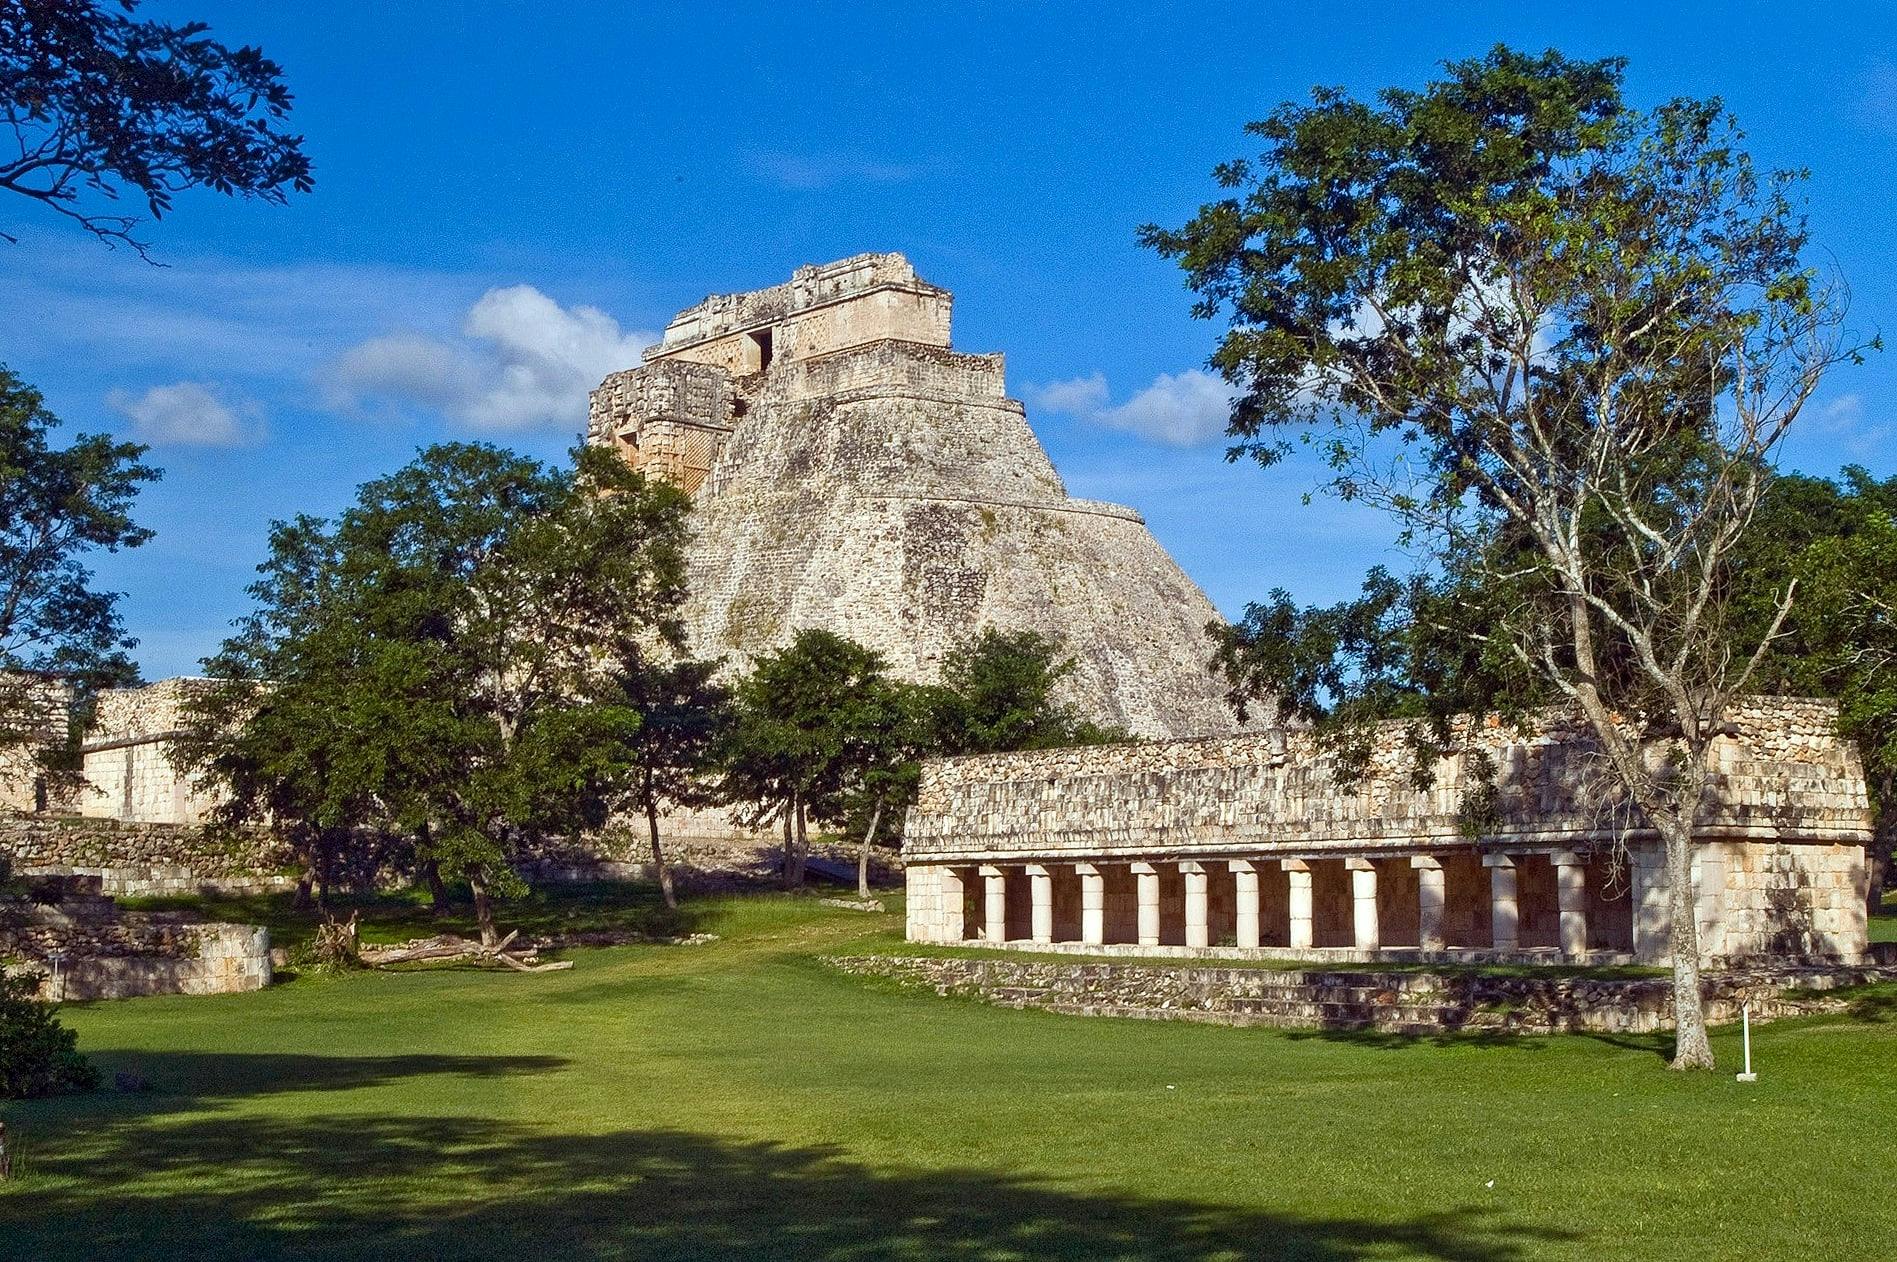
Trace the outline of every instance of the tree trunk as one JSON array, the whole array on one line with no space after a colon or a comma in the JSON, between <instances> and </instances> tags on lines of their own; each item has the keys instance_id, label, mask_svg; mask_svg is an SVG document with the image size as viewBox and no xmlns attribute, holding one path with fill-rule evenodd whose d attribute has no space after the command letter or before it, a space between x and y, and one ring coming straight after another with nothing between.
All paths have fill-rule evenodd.
<instances>
[{"instance_id":1,"label":"tree trunk","mask_svg":"<svg viewBox=\"0 0 1897 1262\"><path fill-rule=\"evenodd\" d=\"M314 907L312 879L307 868L304 873L298 877L293 900L293 908L297 910L308 910Z\"/></svg>"},{"instance_id":2,"label":"tree trunk","mask_svg":"<svg viewBox=\"0 0 1897 1262\"><path fill-rule=\"evenodd\" d=\"M880 797L876 803L869 823L864 835L858 863L858 891L860 899L870 898L869 881L869 865L872 843L878 828L883 811L883 802Z\"/></svg>"},{"instance_id":3,"label":"tree trunk","mask_svg":"<svg viewBox=\"0 0 1897 1262\"><path fill-rule=\"evenodd\" d=\"M1653 819L1663 837L1669 890L1670 924L1669 940L1673 963L1673 993L1676 1035L1674 1055L1669 1067L1677 1070L1714 1068L1714 1059L1707 1032L1701 987L1700 958L1695 887L1692 872L1693 839L1691 829L1674 817Z\"/></svg>"},{"instance_id":4,"label":"tree trunk","mask_svg":"<svg viewBox=\"0 0 1897 1262\"><path fill-rule=\"evenodd\" d=\"M649 829L649 836L652 860L656 870L664 904L669 909L676 910L678 903L673 878L662 852L657 806L648 781L645 797L645 811Z\"/></svg>"},{"instance_id":5,"label":"tree trunk","mask_svg":"<svg viewBox=\"0 0 1897 1262\"><path fill-rule=\"evenodd\" d=\"M420 866L420 871L431 897L431 913L438 918L444 916L450 911L448 893L437 861L428 858Z\"/></svg>"},{"instance_id":6,"label":"tree trunk","mask_svg":"<svg viewBox=\"0 0 1897 1262\"><path fill-rule=\"evenodd\" d=\"M786 885L793 889L803 888L805 877L805 862L808 850L806 807L800 793L793 796L792 816L795 826L795 837L791 850L790 867Z\"/></svg>"},{"instance_id":7,"label":"tree trunk","mask_svg":"<svg viewBox=\"0 0 1897 1262\"><path fill-rule=\"evenodd\" d=\"M1890 870L1890 860L1887 841L1880 838L1868 849L1866 859L1868 880L1867 885L1867 915L1874 917L1883 914L1883 901Z\"/></svg>"},{"instance_id":8,"label":"tree trunk","mask_svg":"<svg viewBox=\"0 0 1897 1262\"><path fill-rule=\"evenodd\" d=\"M783 822L784 837L780 865L780 884L787 889L792 888L791 878L794 840L793 807L788 799L784 805Z\"/></svg>"},{"instance_id":9,"label":"tree trunk","mask_svg":"<svg viewBox=\"0 0 1897 1262\"><path fill-rule=\"evenodd\" d=\"M1872 840L1866 851L1867 885L1867 915L1873 917L1883 914L1883 898L1890 875L1893 845L1897 838L1897 788L1890 773L1886 772L1879 776L1873 798Z\"/></svg>"},{"instance_id":10,"label":"tree trunk","mask_svg":"<svg viewBox=\"0 0 1897 1262\"><path fill-rule=\"evenodd\" d=\"M492 947L498 943L499 937L495 923L490 895L486 883L480 875L470 872L468 879L473 898L474 909L483 946Z\"/></svg>"}]
</instances>

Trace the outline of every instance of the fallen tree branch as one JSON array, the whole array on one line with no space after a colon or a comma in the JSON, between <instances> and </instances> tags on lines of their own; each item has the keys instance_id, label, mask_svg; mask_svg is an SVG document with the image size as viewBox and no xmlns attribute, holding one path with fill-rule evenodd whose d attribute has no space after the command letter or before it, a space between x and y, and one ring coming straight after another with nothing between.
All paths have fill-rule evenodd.
<instances>
[{"instance_id":1,"label":"fallen tree branch","mask_svg":"<svg viewBox=\"0 0 1897 1262\"><path fill-rule=\"evenodd\" d=\"M361 962L368 967L379 968L419 961L464 959L501 964L516 971L533 973L564 970L572 967L571 961L542 964L537 961L538 947L509 950L520 931L516 930L492 946L454 935L442 935L387 947L364 947L360 953Z\"/></svg>"}]
</instances>

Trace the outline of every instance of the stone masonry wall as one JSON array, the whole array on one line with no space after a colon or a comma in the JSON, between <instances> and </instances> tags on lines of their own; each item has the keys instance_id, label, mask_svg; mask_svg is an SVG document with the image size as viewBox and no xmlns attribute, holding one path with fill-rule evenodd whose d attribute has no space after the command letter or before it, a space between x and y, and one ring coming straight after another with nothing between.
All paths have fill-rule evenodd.
<instances>
[{"instance_id":1,"label":"stone masonry wall","mask_svg":"<svg viewBox=\"0 0 1897 1262\"><path fill-rule=\"evenodd\" d=\"M106 690L99 695L94 722L81 744L83 785L74 804L79 813L89 817L171 824L197 824L206 819L216 804L214 796L201 791L171 759L172 739L186 725L186 708L193 695L213 686L212 681L191 677L176 677L139 688Z\"/></svg>"},{"instance_id":2,"label":"stone masonry wall","mask_svg":"<svg viewBox=\"0 0 1897 1262\"><path fill-rule=\"evenodd\" d=\"M0 898L0 962L11 971L29 971L41 977L40 997L55 1000L87 1000L157 994L216 994L260 990L272 979L268 929L214 922L194 922L177 915L121 913L107 899L85 898L42 907L20 898Z\"/></svg>"},{"instance_id":3,"label":"stone masonry wall","mask_svg":"<svg viewBox=\"0 0 1897 1262\"><path fill-rule=\"evenodd\" d=\"M1388 869L1375 885L1385 941L1417 947L1415 909L1396 900L1417 896L1409 859L1427 855L1444 871L1454 950L1480 949L1488 942L1491 882L1480 864L1495 860L1515 869L1511 895L1522 947L1552 948L1562 937L1551 860L1557 857L1581 878L1588 932L1602 939L1563 949L1626 951L1643 962L1664 963L1669 949L1667 880L1661 844L1637 814L1601 804L1608 790L1588 732L1563 714L1549 712L1526 734L1491 723L1463 725L1460 751L1439 761L1430 787L1416 787L1403 723L1379 728L1369 771L1356 784L1339 784L1333 755L1310 733L1274 733L1209 740L1095 747L930 762L903 837L912 941L952 941L972 936L974 866L1156 863L1169 875L1183 861L1209 868L1215 921L1229 860L1253 861L1262 897L1277 899L1278 857L1306 865L1312 874L1318 958L1345 958L1352 913L1341 861ZM1712 784L1693 867L1701 951L1710 959L1864 958L1867 948L1865 845L1870 836L1868 797L1854 746L1836 737L1832 702L1762 697L1744 700L1711 755ZM1462 812L1474 751L1483 752L1496 769L1494 810L1471 836ZM1161 924L1180 922L1161 887ZM1239 954L1278 954L1268 940ZM1125 942L1123 923L1106 942ZM1343 941L1324 941L1325 925Z\"/></svg>"},{"instance_id":4,"label":"stone masonry wall","mask_svg":"<svg viewBox=\"0 0 1897 1262\"><path fill-rule=\"evenodd\" d=\"M1160 965L1131 963L925 957L843 957L828 962L854 975L882 977L1012 1007L1035 1007L1062 1013L1197 1021L1224 1025L1363 1030L1410 1034L1462 1031L1495 1034L1542 1034L1565 1032L1643 1033L1671 1028L1671 980L1663 978L1605 979L1562 976L1511 976L1465 972L1396 972ZM1739 1020L1741 1007L1750 1002L1754 1022L1845 1007L1821 994L1826 990L1890 979L1897 971L1864 967L1798 970L1753 970L1711 975L1704 982L1707 1018L1716 1025Z\"/></svg>"},{"instance_id":5,"label":"stone masonry wall","mask_svg":"<svg viewBox=\"0 0 1897 1262\"><path fill-rule=\"evenodd\" d=\"M291 856L264 830L217 830L199 826L144 823L109 820L0 815L0 851L11 856L16 872L24 874L100 876L106 894L128 896L197 893L209 888L226 892L266 892L294 887L294 879L283 871Z\"/></svg>"},{"instance_id":6,"label":"stone masonry wall","mask_svg":"<svg viewBox=\"0 0 1897 1262\"><path fill-rule=\"evenodd\" d=\"M1354 786L1338 783L1335 758L1311 733L1270 732L1217 739L1106 746L931 761L925 768L920 794L905 831L905 855L911 860L1032 854L1049 857L1133 851L1184 855L1245 850L1407 848L1421 844L1466 845L1461 814L1468 757L1460 752L1439 760L1431 787L1414 785L1403 723L1380 724L1370 767ZM1733 715L1734 734L1718 741L1705 836L1863 845L1869 838L1869 799L1855 747L1835 736L1836 705L1822 700L1760 697L1746 700ZM1639 822L1601 805L1599 762L1580 724L1551 712L1526 736L1493 723L1463 726L1459 738L1490 756L1498 769L1496 818L1485 839L1563 846L1617 837Z\"/></svg>"}]
</instances>

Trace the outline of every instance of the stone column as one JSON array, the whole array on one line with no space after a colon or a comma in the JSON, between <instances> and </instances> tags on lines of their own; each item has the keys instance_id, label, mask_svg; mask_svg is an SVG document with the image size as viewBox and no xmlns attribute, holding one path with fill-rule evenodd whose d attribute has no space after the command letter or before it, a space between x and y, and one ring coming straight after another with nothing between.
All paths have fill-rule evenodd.
<instances>
[{"instance_id":1,"label":"stone column","mask_svg":"<svg viewBox=\"0 0 1897 1262\"><path fill-rule=\"evenodd\" d=\"M1718 844L1700 844L1695 847L1692 870L1699 949L1702 957L1718 956L1726 953L1724 912L1727 874L1727 860L1724 847Z\"/></svg>"},{"instance_id":2,"label":"stone column","mask_svg":"<svg viewBox=\"0 0 1897 1262\"><path fill-rule=\"evenodd\" d=\"M1424 951L1444 951L1446 947L1442 926L1446 898L1445 887L1445 876L1440 860L1429 856L1413 856L1410 861L1418 879L1419 948Z\"/></svg>"},{"instance_id":3,"label":"stone column","mask_svg":"<svg viewBox=\"0 0 1897 1262\"><path fill-rule=\"evenodd\" d=\"M978 871L984 882L984 917L983 939L990 943L998 944L1006 941L1006 877L1003 869L990 865L982 865Z\"/></svg>"},{"instance_id":4,"label":"stone column","mask_svg":"<svg viewBox=\"0 0 1897 1262\"><path fill-rule=\"evenodd\" d=\"M1183 876L1184 892L1185 945L1190 948L1205 948L1209 946L1208 878L1203 865L1196 862L1180 862L1179 867Z\"/></svg>"},{"instance_id":5,"label":"stone column","mask_svg":"<svg viewBox=\"0 0 1897 1262\"><path fill-rule=\"evenodd\" d=\"M1667 964L1671 958L1670 943L1671 912L1668 899L1669 885L1665 866L1664 847L1659 841L1637 842L1630 849L1629 859L1635 957L1642 964Z\"/></svg>"},{"instance_id":6,"label":"stone column","mask_svg":"<svg viewBox=\"0 0 1897 1262\"><path fill-rule=\"evenodd\" d=\"M1289 946L1295 949L1309 949L1313 944L1313 898L1312 875L1307 862L1297 859L1285 859L1280 862L1288 877L1289 915Z\"/></svg>"},{"instance_id":7,"label":"stone column","mask_svg":"<svg viewBox=\"0 0 1897 1262\"><path fill-rule=\"evenodd\" d=\"M1517 899L1517 876L1513 859L1497 852L1483 855L1482 864L1490 870L1492 949L1499 951L1516 951L1519 947L1519 911Z\"/></svg>"},{"instance_id":8,"label":"stone column","mask_svg":"<svg viewBox=\"0 0 1897 1262\"><path fill-rule=\"evenodd\" d=\"M1160 882L1158 870L1149 863L1134 863L1129 866L1137 879L1138 917L1138 941L1141 946L1156 946L1160 944Z\"/></svg>"},{"instance_id":9,"label":"stone column","mask_svg":"<svg viewBox=\"0 0 1897 1262\"><path fill-rule=\"evenodd\" d=\"M1075 865L1081 888L1081 940L1084 945L1096 946L1104 944L1105 905L1104 896L1104 878L1098 867L1092 864L1080 863Z\"/></svg>"},{"instance_id":10,"label":"stone column","mask_svg":"<svg viewBox=\"0 0 1897 1262\"><path fill-rule=\"evenodd\" d=\"M961 870L945 866L938 869L938 897L940 901L940 922L944 941L961 941L965 935L963 874Z\"/></svg>"},{"instance_id":11,"label":"stone column","mask_svg":"<svg viewBox=\"0 0 1897 1262\"><path fill-rule=\"evenodd\" d=\"M1227 865L1234 875L1236 909L1235 944L1242 948L1258 948L1261 942L1259 878L1256 867L1251 861L1231 860Z\"/></svg>"},{"instance_id":12,"label":"stone column","mask_svg":"<svg viewBox=\"0 0 1897 1262\"><path fill-rule=\"evenodd\" d=\"M1025 869L1030 882L1031 904L1031 937L1035 943L1048 944L1053 942L1053 891L1051 871L1045 865L1027 865Z\"/></svg>"},{"instance_id":13,"label":"stone column","mask_svg":"<svg viewBox=\"0 0 1897 1262\"><path fill-rule=\"evenodd\" d=\"M1377 951L1380 947L1380 938L1377 899L1377 873L1374 865L1370 860L1359 858L1346 859L1346 869L1350 872L1353 896L1353 946L1360 951Z\"/></svg>"},{"instance_id":14,"label":"stone column","mask_svg":"<svg viewBox=\"0 0 1897 1262\"><path fill-rule=\"evenodd\" d=\"M1583 857L1571 851L1557 851L1551 857L1556 873L1561 952L1565 957L1578 959L1586 955L1588 934L1586 886L1586 865Z\"/></svg>"}]
</instances>

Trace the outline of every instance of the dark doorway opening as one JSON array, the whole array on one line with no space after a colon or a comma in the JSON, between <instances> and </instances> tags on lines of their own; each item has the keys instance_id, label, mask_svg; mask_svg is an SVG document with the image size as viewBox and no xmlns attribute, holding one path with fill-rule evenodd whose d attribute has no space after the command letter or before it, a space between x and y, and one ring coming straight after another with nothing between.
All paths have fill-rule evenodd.
<instances>
[{"instance_id":1,"label":"dark doorway opening","mask_svg":"<svg viewBox=\"0 0 1897 1262\"><path fill-rule=\"evenodd\" d=\"M767 328L750 332L749 337L754 347L755 371L762 372L768 369L773 356L772 330Z\"/></svg>"}]
</instances>

